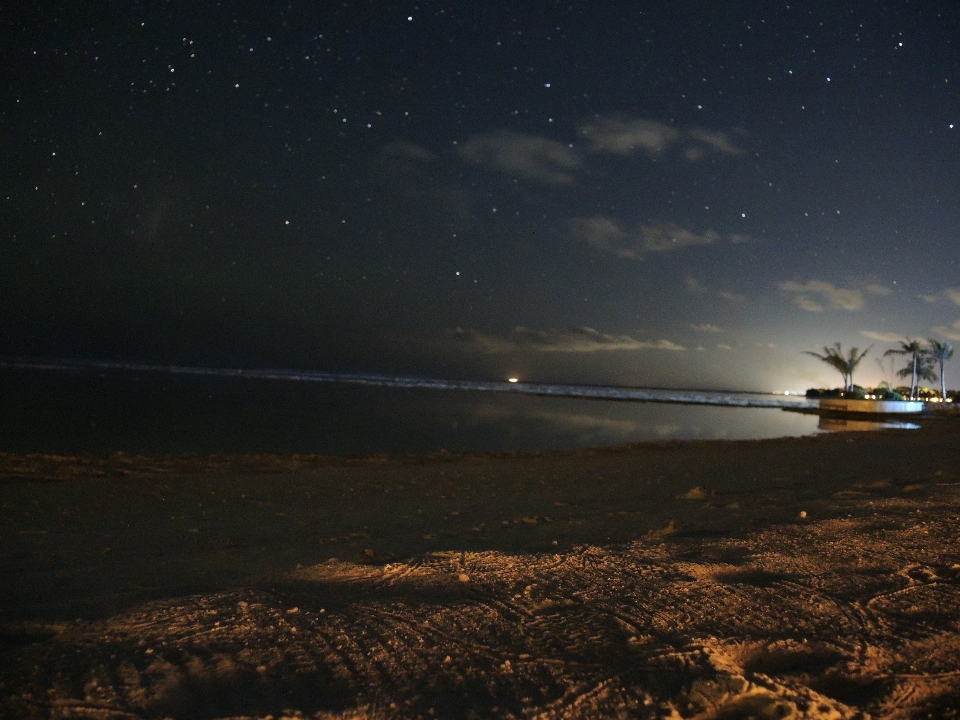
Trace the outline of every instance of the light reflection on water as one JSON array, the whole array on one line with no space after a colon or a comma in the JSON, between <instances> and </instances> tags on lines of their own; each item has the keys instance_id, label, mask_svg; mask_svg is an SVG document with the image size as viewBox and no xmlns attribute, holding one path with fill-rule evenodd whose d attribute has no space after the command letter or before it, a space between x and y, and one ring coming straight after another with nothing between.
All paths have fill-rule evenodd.
<instances>
[{"instance_id":1,"label":"light reflection on water","mask_svg":"<svg viewBox=\"0 0 960 720\"><path fill-rule=\"evenodd\" d=\"M862 431L872 431L888 429L914 430L920 428L919 424L892 420L880 421L856 419L849 419L833 417L821 416L818 425L818 430L837 432Z\"/></svg>"},{"instance_id":2,"label":"light reflection on water","mask_svg":"<svg viewBox=\"0 0 960 720\"><path fill-rule=\"evenodd\" d=\"M6 368L0 371L0 451L65 453L117 451L166 454L245 453L310 453L351 455L377 453L567 449L666 439L743 439L816 434L819 417L773 409L632 402L473 391L294 382L275 380L104 372L56 372Z\"/></svg>"}]
</instances>

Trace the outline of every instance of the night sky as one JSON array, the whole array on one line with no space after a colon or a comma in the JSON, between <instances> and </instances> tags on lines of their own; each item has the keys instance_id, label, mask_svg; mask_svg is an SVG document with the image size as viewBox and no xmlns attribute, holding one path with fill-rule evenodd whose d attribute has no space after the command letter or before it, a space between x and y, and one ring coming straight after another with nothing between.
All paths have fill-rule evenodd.
<instances>
[{"instance_id":1,"label":"night sky","mask_svg":"<svg viewBox=\"0 0 960 720\"><path fill-rule=\"evenodd\" d=\"M874 359L904 336L960 340L960 8L957 2L463 2L39 2L3 7L0 49L0 355L240 367L280 367L452 377L768 390L838 385L840 375L802 352L834 343L875 347L855 379L862 384L896 379Z\"/></svg>"}]
</instances>

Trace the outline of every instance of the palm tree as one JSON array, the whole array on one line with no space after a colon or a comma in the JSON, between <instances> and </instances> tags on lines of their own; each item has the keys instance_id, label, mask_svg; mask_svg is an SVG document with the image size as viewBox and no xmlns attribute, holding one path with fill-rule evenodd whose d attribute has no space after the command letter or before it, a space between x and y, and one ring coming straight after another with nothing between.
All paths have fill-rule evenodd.
<instances>
[{"instance_id":1,"label":"palm tree","mask_svg":"<svg viewBox=\"0 0 960 720\"><path fill-rule=\"evenodd\" d=\"M892 378L894 375L894 369L893 367L894 361L891 357L889 367L886 366L882 357L880 358L875 358L875 361L886 379Z\"/></svg>"},{"instance_id":2,"label":"palm tree","mask_svg":"<svg viewBox=\"0 0 960 720\"><path fill-rule=\"evenodd\" d=\"M846 362L847 373L849 381L849 388L852 389L854 385L853 380L853 373L857 367L873 346L872 345L861 353L860 354L858 348L854 347L850 349Z\"/></svg>"},{"instance_id":3,"label":"palm tree","mask_svg":"<svg viewBox=\"0 0 960 720\"><path fill-rule=\"evenodd\" d=\"M910 399L914 398L917 381L917 372L920 359L926 352L919 340L908 340L901 341L899 349L892 349L888 350L884 353L884 357L895 354L900 355L911 355L911 365L896 373L900 377L905 377L909 374L911 378L910 395Z\"/></svg>"},{"instance_id":4,"label":"palm tree","mask_svg":"<svg viewBox=\"0 0 960 720\"><path fill-rule=\"evenodd\" d=\"M845 360L843 356L840 343L838 341L833 348L824 346L824 354L820 354L812 351L803 351L803 354L807 354L817 358L831 366L842 374L844 388L848 387L848 374Z\"/></svg>"},{"instance_id":5,"label":"palm tree","mask_svg":"<svg viewBox=\"0 0 960 720\"><path fill-rule=\"evenodd\" d=\"M939 373L941 385L941 400L946 401L946 394L944 372L944 362L952 358L954 351L952 344L945 341L941 342L933 339L928 339L930 359L939 364Z\"/></svg>"},{"instance_id":6,"label":"palm tree","mask_svg":"<svg viewBox=\"0 0 960 720\"><path fill-rule=\"evenodd\" d=\"M872 346L860 353L858 348L854 347L850 350L848 356L844 356L841 343L837 342L833 347L824 347L824 354L808 351L802 351L806 354L816 357L835 368L842 375L845 391L853 388L853 373L866 354L871 350Z\"/></svg>"},{"instance_id":7,"label":"palm tree","mask_svg":"<svg viewBox=\"0 0 960 720\"><path fill-rule=\"evenodd\" d=\"M897 372L898 376L906 378L909 375L914 374L917 381L917 390L916 397L919 397L919 382L923 380L935 382L939 379L935 369L933 357L925 350L918 356L915 364L908 365ZM915 396L911 395L912 399Z\"/></svg>"}]
</instances>

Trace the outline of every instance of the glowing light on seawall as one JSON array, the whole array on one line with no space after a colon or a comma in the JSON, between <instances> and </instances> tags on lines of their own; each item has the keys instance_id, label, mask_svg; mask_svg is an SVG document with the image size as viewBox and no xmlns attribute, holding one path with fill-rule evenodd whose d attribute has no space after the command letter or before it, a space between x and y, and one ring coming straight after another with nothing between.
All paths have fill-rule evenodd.
<instances>
[{"instance_id":1,"label":"glowing light on seawall","mask_svg":"<svg viewBox=\"0 0 960 720\"><path fill-rule=\"evenodd\" d=\"M87 361L14 359L0 361L0 367L53 371L97 370L246 379L352 384L383 387L494 392L505 392L543 396L604 399L662 403L761 408L812 407L816 405L799 398L792 400L763 397L768 394L732 393L714 391L674 390L521 382L516 378L509 378L506 382L408 377L355 373L309 372L287 369L208 368L95 361Z\"/></svg>"}]
</instances>

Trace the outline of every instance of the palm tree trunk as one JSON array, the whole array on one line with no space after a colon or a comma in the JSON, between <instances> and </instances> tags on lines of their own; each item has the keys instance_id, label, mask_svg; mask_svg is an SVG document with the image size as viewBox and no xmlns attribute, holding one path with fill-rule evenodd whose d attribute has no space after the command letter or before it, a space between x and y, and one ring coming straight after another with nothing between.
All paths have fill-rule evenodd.
<instances>
[{"instance_id":1,"label":"palm tree trunk","mask_svg":"<svg viewBox=\"0 0 960 720\"><path fill-rule=\"evenodd\" d=\"M946 400L945 382L944 373L944 361L942 358L939 363L940 367L941 394L941 400L945 402Z\"/></svg>"},{"instance_id":2,"label":"palm tree trunk","mask_svg":"<svg viewBox=\"0 0 960 720\"><path fill-rule=\"evenodd\" d=\"M916 354L914 354L913 359L911 379L911 389L910 398L911 400L915 399L916 393L915 389L916 387L916 381L917 361L918 359Z\"/></svg>"}]
</instances>

